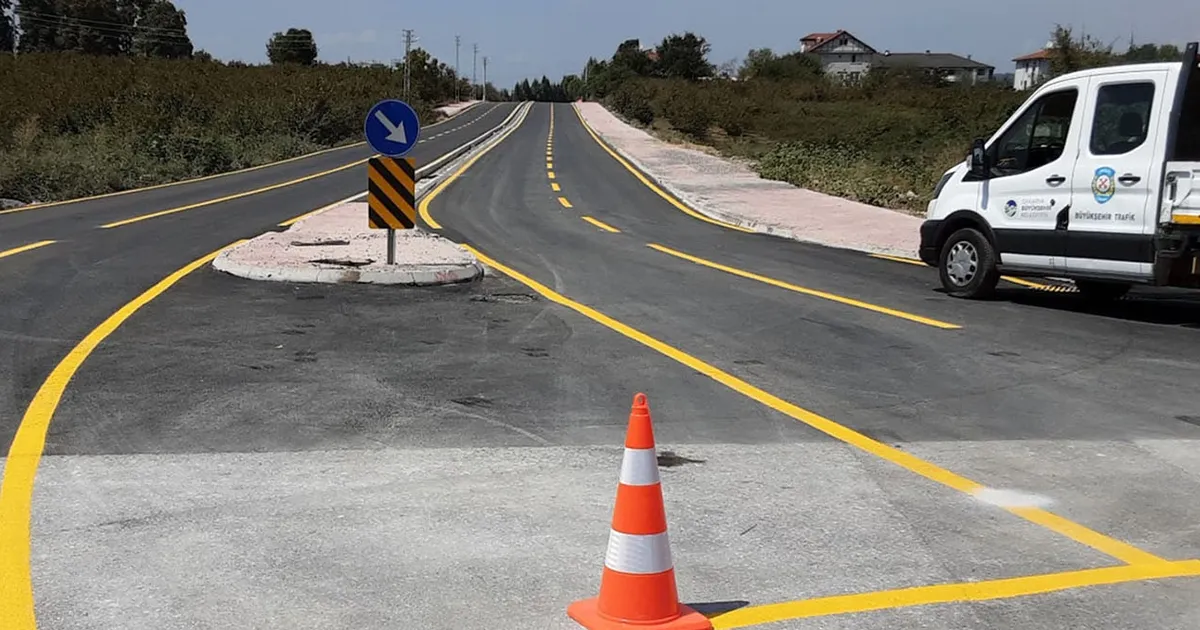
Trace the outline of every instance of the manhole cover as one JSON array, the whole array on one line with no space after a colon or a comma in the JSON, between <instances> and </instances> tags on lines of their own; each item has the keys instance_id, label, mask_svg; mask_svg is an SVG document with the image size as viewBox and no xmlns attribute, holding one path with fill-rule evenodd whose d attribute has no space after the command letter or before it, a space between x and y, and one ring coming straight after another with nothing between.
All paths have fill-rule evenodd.
<instances>
[{"instance_id":1,"label":"manhole cover","mask_svg":"<svg viewBox=\"0 0 1200 630\"><path fill-rule=\"evenodd\" d=\"M483 302L494 302L518 304L525 303L529 303L534 301L533 295L514 293L512 294L492 294L471 296L472 301Z\"/></svg>"},{"instance_id":2,"label":"manhole cover","mask_svg":"<svg viewBox=\"0 0 1200 630\"><path fill-rule=\"evenodd\" d=\"M332 265L348 267L360 267L368 265L375 261L368 259L340 259L327 258L323 259L310 260L309 263Z\"/></svg>"},{"instance_id":3,"label":"manhole cover","mask_svg":"<svg viewBox=\"0 0 1200 630\"><path fill-rule=\"evenodd\" d=\"M320 246L343 246L351 244L346 240L332 239L330 240L322 240L309 242L297 241L292 241L290 245L299 247Z\"/></svg>"}]
</instances>

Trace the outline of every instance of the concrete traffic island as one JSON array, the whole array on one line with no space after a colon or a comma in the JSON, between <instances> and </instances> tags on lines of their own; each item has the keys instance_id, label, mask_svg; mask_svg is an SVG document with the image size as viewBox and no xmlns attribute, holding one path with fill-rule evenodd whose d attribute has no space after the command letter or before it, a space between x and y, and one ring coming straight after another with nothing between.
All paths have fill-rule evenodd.
<instances>
[{"instance_id":1,"label":"concrete traffic island","mask_svg":"<svg viewBox=\"0 0 1200 630\"><path fill-rule=\"evenodd\" d=\"M335 206L298 222L285 231L266 233L222 252L212 263L217 270L247 279L307 283L358 283L425 286L466 282L482 277L484 269L472 254L452 241L419 228L396 231L396 264L387 265L387 231L367 228L367 203L353 202Z\"/></svg>"}]
</instances>

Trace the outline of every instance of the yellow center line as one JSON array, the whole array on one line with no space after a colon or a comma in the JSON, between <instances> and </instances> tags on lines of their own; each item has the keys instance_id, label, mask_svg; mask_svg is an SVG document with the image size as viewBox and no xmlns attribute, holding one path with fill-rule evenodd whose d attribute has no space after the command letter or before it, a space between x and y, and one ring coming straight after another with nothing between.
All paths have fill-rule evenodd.
<instances>
[{"instance_id":1,"label":"yellow center line","mask_svg":"<svg viewBox=\"0 0 1200 630\"><path fill-rule=\"evenodd\" d=\"M553 163L549 161L547 161L546 164L546 168L549 170L553 169Z\"/></svg>"},{"instance_id":2,"label":"yellow center line","mask_svg":"<svg viewBox=\"0 0 1200 630\"><path fill-rule=\"evenodd\" d=\"M53 244L57 242L53 240L45 240L43 241L35 242L11 249L3 251L0 251L0 259L4 258L25 252Z\"/></svg>"},{"instance_id":3,"label":"yellow center line","mask_svg":"<svg viewBox=\"0 0 1200 630\"><path fill-rule=\"evenodd\" d=\"M58 364L41 385L27 408L11 444L0 483L0 607L0 628L7 630L36 630L36 625L30 568L30 529L31 507L36 472L43 452L48 428L67 386L90 354L110 335L141 308L189 274L209 262L221 252L223 248L190 263L169 275L112 314L78 343ZM226 247L231 247L245 241L239 241Z\"/></svg>"},{"instance_id":4,"label":"yellow center line","mask_svg":"<svg viewBox=\"0 0 1200 630\"><path fill-rule=\"evenodd\" d=\"M643 184L680 211L698 220L729 229L746 233L755 233L753 230L714 219L695 211L673 196L664 191L629 163L612 149L595 133L582 116L578 108L572 105L578 119L586 131L599 146Z\"/></svg>"},{"instance_id":5,"label":"yellow center line","mask_svg":"<svg viewBox=\"0 0 1200 630\"><path fill-rule=\"evenodd\" d=\"M560 197L557 198L559 202L563 207L568 208L573 208L572 204L564 197Z\"/></svg>"},{"instance_id":6,"label":"yellow center line","mask_svg":"<svg viewBox=\"0 0 1200 630\"><path fill-rule=\"evenodd\" d=\"M788 290L887 315L947 330L960 330L961 326L853 299L822 291L807 288L746 271L687 254L661 245L650 243L648 247L669 255L674 256L707 267Z\"/></svg>"},{"instance_id":7,"label":"yellow center line","mask_svg":"<svg viewBox=\"0 0 1200 630\"><path fill-rule=\"evenodd\" d=\"M561 190L561 188L559 184L555 182L552 182L551 185L552 190L557 192Z\"/></svg>"},{"instance_id":8,"label":"yellow center line","mask_svg":"<svg viewBox=\"0 0 1200 630\"><path fill-rule=\"evenodd\" d=\"M514 122L512 127L501 135L491 144L477 153L456 171L434 187L418 204L419 213L426 225L433 229L441 229L441 225L434 220L428 210L430 202L440 194L451 183L480 159L500 144L522 126L532 107L527 107Z\"/></svg>"},{"instance_id":9,"label":"yellow center line","mask_svg":"<svg viewBox=\"0 0 1200 630\"><path fill-rule=\"evenodd\" d=\"M103 229L110 229L203 207L234 200L279 189L315 179L365 164L370 160L368 158L314 174L265 187L184 206L138 216L106 224L99 226Z\"/></svg>"},{"instance_id":10,"label":"yellow center line","mask_svg":"<svg viewBox=\"0 0 1200 630\"><path fill-rule=\"evenodd\" d=\"M1007 599L1081 588L1158 579L1200 576L1200 560L1189 560L1145 565L1129 565L962 583L951 583L889 590L867 593L831 596L781 603L752 606L713 616L711 620L716 630L725 630L788 620L939 604Z\"/></svg>"},{"instance_id":11,"label":"yellow center line","mask_svg":"<svg viewBox=\"0 0 1200 630\"><path fill-rule=\"evenodd\" d=\"M590 216L582 216L581 218L585 221L603 230L613 233L620 233L620 230Z\"/></svg>"},{"instance_id":12,"label":"yellow center line","mask_svg":"<svg viewBox=\"0 0 1200 630\"><path fill-rule=\"evenodd\" d=\"M747 397L845 443L932 481L973 496L985 486L900 449L875 440L850 428L778 397L718 368L585 305L564 296L511 268L490 258L471 246L463 245L482 262L522 283L549 300L572 310L614 331L680 363ZM1001 508L1013 514L1131 565L1166 564L1166 560L1041 509L1033 508Z\"/></svg>"},{"instance_id":13,"label":"yellow center line","mask_svg":"<svg viewBox=\"0 0 1200 630\"><path fill-rule=\"evenodd\" d=\"M556 179L556 176L554 171L548 171L548 178L552 180Z\"/></svg>"}]
</instances>

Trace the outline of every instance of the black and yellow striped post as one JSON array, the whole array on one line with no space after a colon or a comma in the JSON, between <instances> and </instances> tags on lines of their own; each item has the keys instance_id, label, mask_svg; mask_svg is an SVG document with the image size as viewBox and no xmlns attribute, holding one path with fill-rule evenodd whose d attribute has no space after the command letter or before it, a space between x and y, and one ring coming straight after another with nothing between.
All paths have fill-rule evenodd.
<instances>
[{"instance_id":1,"label":"black and yellow striped post","mask_svg":"<svg viewBox=\"0 0 1200 630\"><path fill-rule=\"evenodd\" d=\"M368 222L371 229L388 229L388 264L394 264L395 260L394 230L411 228L415 227L416 213L415 193L416 171L414 158L405 158L376 157L370 159L368 163L369 176L368 197Z\"/></svg>"}]
</instances>

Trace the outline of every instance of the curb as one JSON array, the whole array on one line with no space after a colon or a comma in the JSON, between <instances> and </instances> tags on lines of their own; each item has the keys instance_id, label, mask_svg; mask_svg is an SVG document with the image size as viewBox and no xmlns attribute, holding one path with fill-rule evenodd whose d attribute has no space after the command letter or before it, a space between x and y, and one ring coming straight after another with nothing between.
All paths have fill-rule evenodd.
<instances>
[{"instance_id":1,"label":"curb","mask_svg":"<svg viewBox=\"0 0 1200 630\"><path fill-rule=\"evenodd\" d=\"M593 128L593 132L606 146L626 160L644 176L684 205L698 213L710 218L759 233L795 241L839 249L844 249L866 253L913 257L917 256L918 252L889 248L854 247L832 244L799 235L791 229L767 224L724 211L712 209L671 184L667 183L650 172L645 165L612 142L601 133ZM576 103L572 103L580 117L586 120ZM627 124L601 104L597 103L621 122Z\"/></svg>"},{"instance_id":2,"label":"curb","mask_svg":"<svg viewBox=\"0 0 1200 630\"><path fill-rule=\"evenodd\" d=\"M482 264L476 261L468 264L438 265L396 265L394 269L358 269L335 267L295 267L248 265L231 261L230 254L238 248L234 247L221 252L211 263L214 269L238 277L253 280L298 283L402 285L415 286L431 286L464 283L483 277L484 271Z\"/></svg>"}]
</instances>

